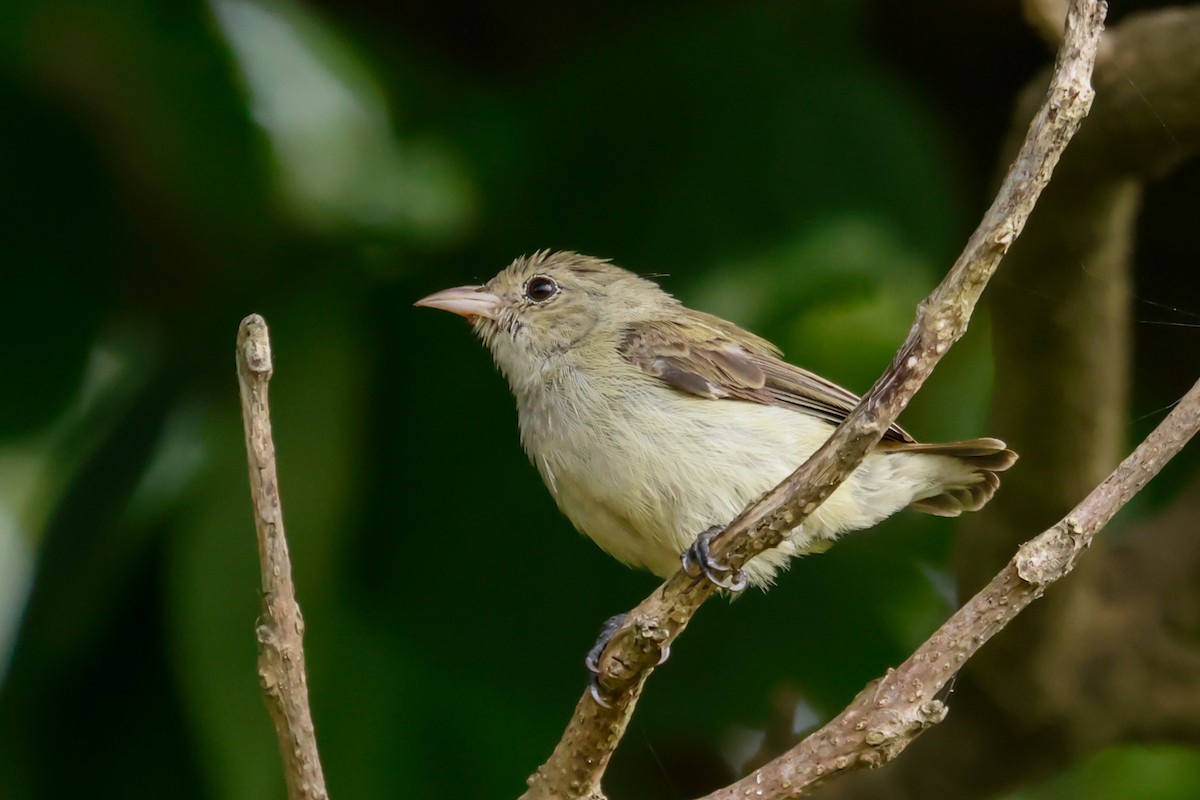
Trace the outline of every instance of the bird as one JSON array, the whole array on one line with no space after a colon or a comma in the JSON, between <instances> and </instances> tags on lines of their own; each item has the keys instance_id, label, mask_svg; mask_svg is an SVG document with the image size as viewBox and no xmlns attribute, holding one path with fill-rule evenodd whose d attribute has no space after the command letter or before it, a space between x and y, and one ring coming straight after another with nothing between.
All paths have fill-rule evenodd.
<instances>
[{"instance_id":1,"label":"bird","mask_svg":"<svg viewBox=\"0 0 1200 800\"><path fill-rule=\"evenodd\" d=\"M687 307L653 281L601 259L569 251L543 250L517 258L484 285L454 287L423 298L414 305L449 311L469 320L509 384L516 401L521 444L562 512L578 530L619 561L666 579L683 567L736 594L749 585L766 589L795 556L826 551L842 533L869 528L904 508L949 517L984 507L1000 485L998 474L1013 465L1018 455L995 437L944 443L921 443L894 423L851 475L777 547L763 551L734 573L708 555L708 542L750 503L781 482L823 444L860 399L853 392L783 359L779 348L719 316Z\"/></svg>"}]
</instances>

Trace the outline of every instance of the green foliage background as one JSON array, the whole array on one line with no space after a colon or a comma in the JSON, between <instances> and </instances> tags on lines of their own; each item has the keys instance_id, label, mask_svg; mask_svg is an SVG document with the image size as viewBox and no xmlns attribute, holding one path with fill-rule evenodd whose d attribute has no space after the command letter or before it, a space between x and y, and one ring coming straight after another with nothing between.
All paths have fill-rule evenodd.
<instances>
[{"instance_id":1,"label":"green foliage background","mask_svg":"<svg viewBox=\"0 0 1200 800\"><path fill-rule=\"evenodd\" d=\"M987 199L987 183L1013 91L1046 57L1019 26L1002 30L995 47L1013 57L971 102L955 106L896 42L895 14L862 2L620 4L587 10L532 3L491 7L241 0L196 2L12 0L0 11L0 102L6 111L3 353L6 366L0 422L0 797L282 798L279 760L255 679L256 562L233 364L235 326L251 310L268 318L276 356L273 401L284 507L304 612L315 721L334 797L511 797L550 751L585 682L581 659L601 620L641 599L655 582L608 559L561 518L520 451L508 391L462 321L410 306L436 288L485 280L516 255L544 247L580 249L652 275L689 303L729 317L777 341L794 360L861 391L890 359L919 301L949 264ZM784 699L815 720L829 714L926 636L951 608L945 561L954 525L908 514L796 565L773 592L705 609L653 681L609 777L612 797L685 797L721 784ZM984 316L905 416L906 426L927 440L984 434L991 376ZM1110 796L1116 777L1154 773L1153 798L1189 797L1200 790L1200 760L1188 750L1109 753L1033 796ZM1170 381L1138 405L1145 412L1171 401Z\"/></svg>"}]
</instances>

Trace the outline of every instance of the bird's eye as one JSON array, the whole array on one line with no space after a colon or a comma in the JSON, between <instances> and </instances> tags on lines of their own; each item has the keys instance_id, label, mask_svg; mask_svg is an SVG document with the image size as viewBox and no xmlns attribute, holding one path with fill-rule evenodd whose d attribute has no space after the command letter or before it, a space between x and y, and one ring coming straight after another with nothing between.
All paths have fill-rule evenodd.
<instances>
[{"instance_id":1,"label":"bird's eye","mask_svg":"<svg viewBox=\"0 0 1200 800\"><path fill-rule=\"evenodd\" d=\"M543 302L547 301L556 295L559 290L558 284L552 279L546 276L540 275L536 275L527 282L525 288L525 293L526 297L535 302Z\"/></svg>"}]
</instances>

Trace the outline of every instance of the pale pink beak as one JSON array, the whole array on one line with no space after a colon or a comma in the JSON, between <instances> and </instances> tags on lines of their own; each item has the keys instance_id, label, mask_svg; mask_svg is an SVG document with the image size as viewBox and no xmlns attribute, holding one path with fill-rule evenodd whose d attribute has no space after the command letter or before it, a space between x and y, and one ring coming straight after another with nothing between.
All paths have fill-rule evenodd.
<instances>
[{"instance_id":1,"label":"pale pink beak","mask_svg":"<svg viewBox=\"0 0 1200 800\"><path fill-rule=\"evenodd\" d=\"M417 301L414 305L445 310L469 319L480 317L496 319L501 305L501 299L496 295L486 291L483 286L464 286L441 291Z\"/></svg>"}]
</instances>

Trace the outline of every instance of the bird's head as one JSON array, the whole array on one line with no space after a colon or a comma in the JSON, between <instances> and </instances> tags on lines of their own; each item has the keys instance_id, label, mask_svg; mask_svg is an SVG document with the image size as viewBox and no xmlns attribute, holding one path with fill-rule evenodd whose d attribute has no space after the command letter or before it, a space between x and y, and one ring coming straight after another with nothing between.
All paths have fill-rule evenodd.
<instances>
[{"instance_id":1,"label":"bird's head","mask_svg":"<svg viewBox=\"0 0 1200 800\"><path fill-rule=\"evenodd\" d=\"M416 305L446 310L467 318L491 351L497 364L515 387L526 379L532 379L560 356L571 358L588 357L589 351L604 349L616 357L616 346L622 331L633 322L662 315L680 304L656 284L603 260L566 251L557 252L541 251L530 256L518 258L484 285L459 287L439 292L419 300Z\"/></svg>"}]
</instances>

